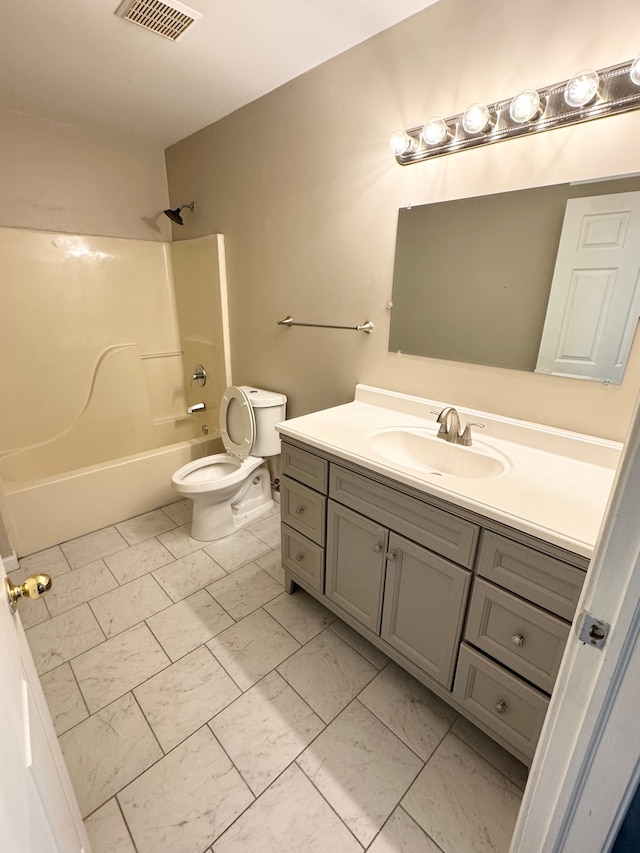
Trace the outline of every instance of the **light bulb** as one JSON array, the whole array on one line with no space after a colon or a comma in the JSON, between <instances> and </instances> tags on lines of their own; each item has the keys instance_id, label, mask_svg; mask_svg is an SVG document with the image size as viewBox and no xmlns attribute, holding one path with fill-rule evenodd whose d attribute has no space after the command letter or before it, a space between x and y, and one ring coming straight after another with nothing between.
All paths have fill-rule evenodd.
<instances>
[{"instance_id":1,"label":"light bulb","mask_svg":"<svg viewBox=\"0 0 640 853\"><path fill-rule=\"evenodd\" d=\"M388 143L389 149L396 157L414 152L418 146L416 140L403 130L396 130L391 136Z\"/></svg>"},{"instance_id":2,"label":"light bulb","mask_svg":"<svg viewBox=\"0 0 640 853\"><path fill-rule=\"evenodd\" d=\"M576 108L583 107L590 103L595 97L598 91L599 83L599 77L596 71L588 70L583 70L570 79L566 85L564 93L565 102L571 107Z\"/></svg>"},{"instance_id":3,"label":"light bulb","mask_svg":"<svg viewBox=\"0 0 640 853\"><path fill-rule=\"evenodd\" d=\"M478 134L484 131L490 125L490 115L488 107L482 103L474 103L465 110L462 120L462 125L465 132L469 134Z\"/></svg>"},{"instance_id":4,"label":"light bulb","mask_svg":"<svg viewBox=\"0 0 640 853\"><path fill-rule=\"evenodd\" d=\"M539 115L541 108L541 99L539 93L535 90L529 89L525 89L513 98L510 105L509 110L510 117L515 123L522 124L530 121Z\"/></svg>"},{"instance_id":5,"label":"light bulb","mask_svg":"<svg viewBox=\"0 0 640 853\"><path fill-rule=\"evenodd\" d=\"M634 85L640 86L640 55L633 60L630 70L630 78Z\"/></svg>"},{"instance_id":6,"label":"light bulb","mask_svg":"<svg viewBox=\"0 0 640 853\"><path fill-rule=\"evenodd\" d=\"M424 125L421 134L424 142L430 146L435 146L443 143L452 135L444 120L439 117L430 117Z\"/></svg>"}]
</instances>

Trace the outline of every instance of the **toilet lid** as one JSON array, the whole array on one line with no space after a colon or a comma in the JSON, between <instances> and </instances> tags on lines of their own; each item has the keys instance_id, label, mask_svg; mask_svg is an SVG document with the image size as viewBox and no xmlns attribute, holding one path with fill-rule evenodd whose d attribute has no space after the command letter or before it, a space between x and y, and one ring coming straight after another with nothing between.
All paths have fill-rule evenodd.
<instances>
[{"instance_id":1,"label":"toilet lid","mask_svg":"<svg viewBox=\"0 0 640 853\"><path fill-rule=\"evenodd\" d=\"M256 429L253 408L247 396L240 387L232 386L225 390L221 401L220 412L220 425L222 441L227 452L233 456L243 460L250 456L254 446Z\"/></svg>"}]
</instances>

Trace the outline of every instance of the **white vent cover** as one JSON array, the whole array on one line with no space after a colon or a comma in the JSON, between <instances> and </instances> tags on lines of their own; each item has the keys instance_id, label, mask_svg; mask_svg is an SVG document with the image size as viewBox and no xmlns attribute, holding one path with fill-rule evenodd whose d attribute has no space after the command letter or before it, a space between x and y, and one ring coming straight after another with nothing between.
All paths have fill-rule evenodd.
<instances>
[{"instance_id":1,"label":"white vent cover","mask_svg":"<svg viewBox=\"0 0 640 853\"><path fill-rule=\"evenodd\" d=\"M168 39L175 40L184 33L189 26L203 15L174 0L163 2L159 0L125 0L114 13L118 16L151 30Z\"/></svg>"}]
</instances>

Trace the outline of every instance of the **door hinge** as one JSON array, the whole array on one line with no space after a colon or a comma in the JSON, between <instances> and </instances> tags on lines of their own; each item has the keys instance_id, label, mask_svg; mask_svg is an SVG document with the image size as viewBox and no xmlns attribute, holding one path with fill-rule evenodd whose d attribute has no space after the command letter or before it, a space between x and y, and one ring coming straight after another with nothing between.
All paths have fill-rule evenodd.
<instances>
[{"instance_id":1,"label":"door hinge","mask_svg":"<svg viewBox=\"0 0 640 853\"><path fill-rule=\"evenodd\" d=\"M576 628L578 639L582 642L599 649L603 648L609 635L610 625L602 620L598 619L584 610L579 617Z\"/></svg>"}]
</instances>

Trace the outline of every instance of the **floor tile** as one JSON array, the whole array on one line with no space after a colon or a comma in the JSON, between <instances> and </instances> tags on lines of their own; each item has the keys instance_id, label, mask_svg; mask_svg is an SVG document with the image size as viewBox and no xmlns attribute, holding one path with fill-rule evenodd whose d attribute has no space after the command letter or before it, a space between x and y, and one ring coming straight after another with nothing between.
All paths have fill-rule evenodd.
<instances>
[{"instance_id":1,"label":"floor tile","mask_svg":"<svg viewBox=\"0 0 640 853\"><path fill-rule=\"evenodd\" d=\"M208 642L207 646L242 690L246 690L297 650L301 646L277 622L262 609L261 608L225 630Z\"/></svg>"},{"instance_id":2,"label":"floor tile","mask_svg":"<svg viewBox=\"0 0 640 853\"><path fill-rule=\"evenodd\" d=\"M442 853L441 848L434 843L402 808L397 808L393 813L377 837L368 849L368 853Z\"/></svg>"},{"instance_id":3,"label":"floor tile","mask_svg":"<svg viewBox=\"0 0 640 853\"><path fill-rule=\"evenodd\" d=\"M247 529L242 529L226 537L219 540L205 548L206 552L227 572L233 572L269 552L273 547L264 542Z\"/></svg>"},{"instance_id":4,"label":"floor tile","mask_svg":"<svg viewBox=\"0 0 640 853\"><path fill-rule=\"evenodd\" d=\"M327 629L308 643L277 668L279 672L325 722L330 722L360 691L379 671L335 634Z\"/></svg>"},{"instance_id":5,"label":"floor tile","mask_svg":"<svg viewBox=\"0 0 640 853\"><path fill-rule=\"evenodd\" d=\"M279 513L268 517L253 524L249 528L250 532L268 545L272 549L280 546L281 538L281 518Z\"/></svg>"},{"instance_id":6,"label":"floor tile","mask_svg":"<svg viewBox=\"0 0 640 853\"><path fill-rule=\"evenodd\" d=\"M167 752L194 732L241 695L240 690L213 656L205 647L200 647L156 675L134 690L134 694L162 747Z\"/></svg>"},{"instance_id":7,"label":"floor tile","mask_svg":"<svg viewBox=\"0 0 640 853\"><path fill-rule=\"evenodd\" d=\"M59 740L83 817L90 814L162 756L162 752L132 694L127 694L62 735Z\"/></svg>"},{"instance_id":8,"label":"floor tile","mask_svg":"<svg viewBox=\"0 0 640 853\"><path fill-rule=\"evenodd\" d=\"M21 582L28 576L35 573L45 573L50 575L55 578L71 570L71 567L61 550L60 546L55 546L26 557L20 558L18 573L11 573L11 576L15 583Z\"/></svg>"},{"instance_id":9,"label":"floor tile","mask_svg":"<svg viewBox=\"0 0 640 853\"><path fill-rule=\"evenodd\" d=\"M257 564L280 584L284 587L285 580L284 573L284 569L282 565L280 548L277 548L254 560Z\"/></svg>"},{"instance_id":10,"label":"floor tile","mask_svg":"<svg viewBox=\"0 0 640 853\"><path fill-rule=\"evenodd\" d=\"M239 620L278 595L281 591L281 587L266 573L255 564L249 564L207 587L208 592L218 601L233 618Z\"/></svg>"},{"instance_id":11,"label":"floor tile","mask_svg":"<svg viewBox=\"0 0 640 853\"><path fill-rule=\"evenodd\" d=\"M505 775L513 783L522 790L525 788L529 772L527 767L461 715L456 721L451 731L460 738Z\"/></svg>"},{"instance_id":12,"label":"floor tile","mask_svg":"<svg viewBox=\"0 0 640 853\"><path fill-rule=\"evenodd\" d=\"M262 793L272 782L324 728L324 723L276 672L272 672L213 719L209 724L214 733L255 795Z\"/></svg>"},{"instance_id":13,"label":"floor tile","mask_svg":"<svg viewBox=\"0 0 640 853\"><path fill-rule=\"evenodd\" d=\"M125 584L140 577L173 561L173 555L154 538L130 547L123 551L108 557L105 560L109 568L120 584Z\"/></svg>"},{"instance_id":14,"label":"floor tile","mask_svg":"<svg viewBox=\"0 0 640 853\"><path fill-rule=\"evenodd\" d=\"M112 637L140 622L171 605L171 600L156 581L152 575L145 575L137 579L115 589L91 601L90 606L107 637Z\"/></svg>"},{"instance_id":15,"label":"floor tile","mask_svg":"<svg viewBox=\"0 0 640 853\"><path fill-rule=\"evenodd\" d=\"M162 507L162 511L166 513L178 526L183 526L191 523L192 517L193 502L188 499L182 499Z\"/></svg>"},{"instance_id":16,"label":"floor tile","mask_svg":"<svg viewBox=\"0 0 640 853\"><path fill-rule=\"evenodd\" d=\"M411 784L423 766L423 762L359 702L355 701L337 717L298 759L298 764L362 844L366 846L371 842Z\"/></svg>"},{"instance_id":17,"label":"floor tile","mask_svg":"<svg viewBox=\"0 0 640 853\"><path fill-rule=\"evenodd\" d=\"M233 620L204 589L147 619L147 623L173 662L180 658L233 624Z\"/></svg>"},{"instance_id":18,"label":"floor tile","mask_svg":"<svg viewBox=\"0 0 640 853\"><path fill-rule=\"evenodd\" d=\"M88 605L83 604L78 607L27 630L26 634L38 673L41 674L56 667L104 641L104 635Z\"/></svg>"},{"instance_id":19,"label":"floor tile","mask_svg":"<svg viewBox=\"0 0 640 853\"><path fill-rule=\"evenodd\" d=\"M51 588L46 595L46 604L51 616L56 616L77 606L118 586L117 582L102 559L100 559L54 579Z\"/></svg>"},{"instance_id":20,"label":"floor tile","mask_svg":"<svg viewBox=\"0 0 640 853\"><path fill-rule=\"evenodd\" d=\"M291 595L283 593L271 602L265 605L265 609L291 634L301 643L305 643L321 632L337 618L323 605L303 590L299 589Z\"/></svg>"},{"instance_id":21,"label":"floor tile","mask_svg":"<svg viewBox=\"0 0 640 853\"><path fill-rule=\"evenodd\" d=\"M207 727L203 727L122 791L117 797L139 853L199 853L240 815L253 799L251 793Z\"/></svg>"},{"instance_id":22,"label":"floor tile","mask_svg":"<svg viewBox=\"0 0 640 853\"><path fill-rule=\"evenodd\" d=\"M129 545L134 545L152 538L176 527L176 523L171 520L162 510L155 510L114 525Z\"/></svg>"},{"instance_id":23,"label":"floor tile","mask_svg":"<svg viewBox=\"0 0 640 853\"><path fill-rule=\"evenodd\" d=\"M142 623L105 642L99 646L79 656L72 661L72 668L90 712L93 713L141 683L168 665L169 661L163 650L146 625Z\"/></svg>"},{"instance_id":24,"label":"floor tile","mask_svg":"<svg viewBox=\"0 0 640 853\"><path fill-rule=\"evenodd\" d=\"M172 553L175 558L179 558L203 548L206 545L213 544L210 542L205 542L193 539L190 534L191 527L190 523L162 534L158 537L159 541Z\"/></svg>"},{"instance_id":25,"label":"floor tile","mask_svg":"<svg viewBox=\"0 0 640 853\"><path fill-rule=\"evenodd\" d=\"M339 618L337 618L331 624L331 630L335 632L340 637L374 665L378 669L383 669L390 659L379 649L371 643L362 635L353 629Z\"/></svg>"},{"instance_id":26,"label":"floor tile","mask_svg":"<svg viewBox=\"0 0 640 853\"><path fill-rule=\"evenodd\" d=\"M154 572L153 575L174 602L181 600L217 580L226 576L225 571L207 554L202 549L181 558Z\"/></svg>"},{"instance_id":27,"label":"floor tile","mask_svg":"<svg viewBox=\"0 0 640 853\"><path fill-rule=\"evenodd\" d=\"M363 849L332 809L296 765L291 766L270 787L225 833L213 846L214 853L303 853L362 853Z\"/></svg>"},{"instance_id":28,"label":"floor tile","mask_svg":"<svg viewBox=\"0 0 640 853\"><path fill-rule=\"evenodd\" d=\"M135 849L116 799L113 798L87 818L84 823L90 839L94 853L135 853Z\"/></svg>"},{"instance_id":29,"label":"floor tile","mask_svg":"<svg viewBox=\"0 0 640 853\"><path fill-rule=\"evenodd\" d=\"M115 528L111 526L95 532L90 533L65 543L60 546L63 553L73 570L75 569L122 550L128 547L127 543Z\"/></svg>"},{"instance_id":30,"label":"floor tile","mask_svg":"<svg viewBox=\"0 0 640 853\"><path fill-rule=\"evenodd\" d=\"M428 689L394 663L390 663L359 695L358 699L406 744L425 761L430 757L457 717L457 713Z\"/></svg>"},{"instance_id":31,"label":"floor tile","mask_svg":"<svg viewBox=\"0 0 640 853\"><path fill-rule=\"evenodd\" d=\"M519 809L522 792L472 749L453 734L448 734L400 804L443 850L458 853L507 853Z\"/></svg>"},{"instance_id":32,"label":"floor tile","mask_svg":"<svg viewBox=\"0 0 640 853\"><path fill-rule=\"evenodd\" d=\"M42 598L18 604L18 611L22 625L25 631L29 628L33 627L49 619L50 615L45 603L44 598ZM12 581L16 583L14 576L12 575Z\"/></svg>"},{"instance_id":33,"label":"floor tile","mask_svg":"<svg viewBox=\"0 0 640 853\"><path fill-rule=\"evenodd\" d=\"M71 728L89 716L87 709L69 663L64 664L42 675L40 680L54 725L55 731L59 735Z\"/></svg>"}]
</instances>

